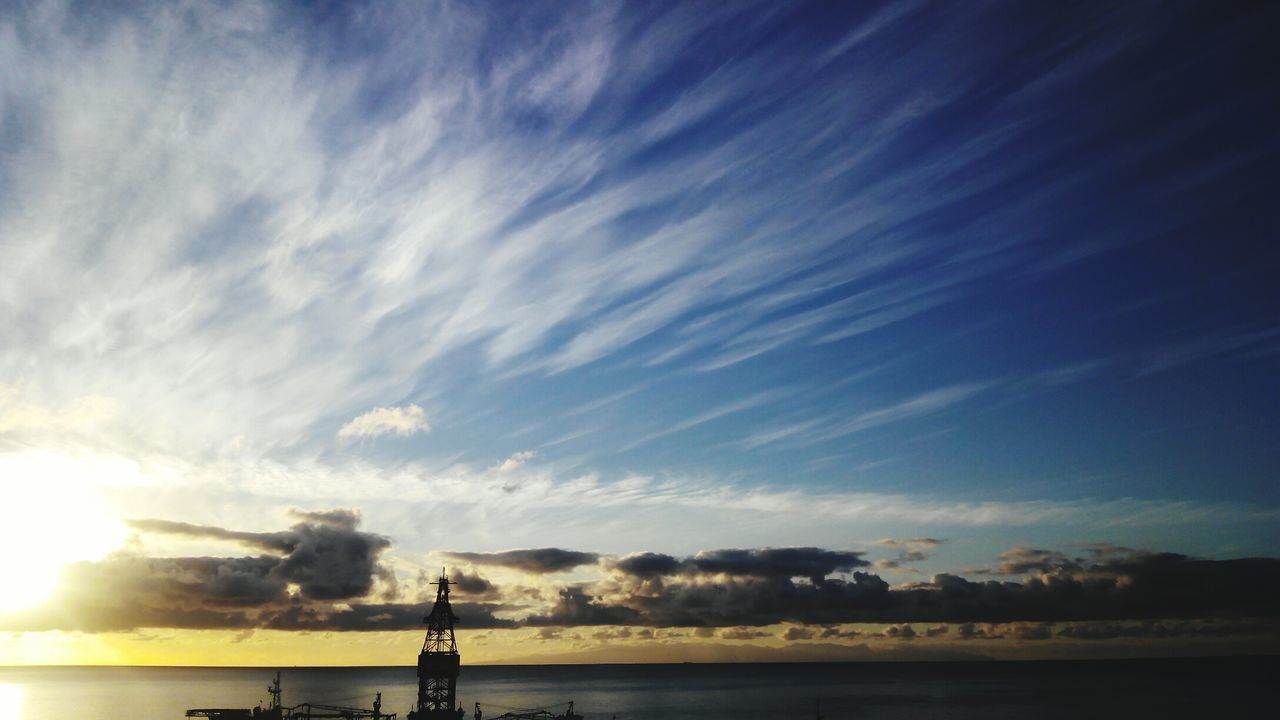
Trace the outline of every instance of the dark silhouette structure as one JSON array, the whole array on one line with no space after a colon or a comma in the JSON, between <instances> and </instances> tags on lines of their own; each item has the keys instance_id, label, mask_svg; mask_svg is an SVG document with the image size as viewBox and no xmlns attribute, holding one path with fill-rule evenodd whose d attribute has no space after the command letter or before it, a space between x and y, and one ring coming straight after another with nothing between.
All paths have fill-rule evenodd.
<instances>
[{"instance_id":1,"label":"dark silhouette structure","mask_svg":"<svg viewBox=\"0 0 1280 720\"><path fill-rule=\"evenodd\" d=\"M456 702L456 686L460 668L460 657L457 649L454 626L458 619L453 613L449 599L449 580L443 571L438 581L432 584L437 585L437 597L430 613L424 620L427 627L427 634L418 660L417 673L419 684L417 707L408 713L408 720L460 720L465 713Z\"/></svg>"},{"instance_id":2,"label":"dark silhouette structure","mask_svg":"<svg viewBox=\"0 0 1280 720\"><path fill-rule=\"evenodd\" d=\"M459 620L452 610L449 597L451 583L443 571L437 582L437 596L431 611L424 619L428 630L418 660L417 673L419 684L416 707L408 712L407 720L462 720L466 712L457 703L457 680L460 670L460 657L457 648L454 626ZM274 682L267 688L272 698L270 707L249 709L199 708L187 710L186 716L208 718L215 720L310 720L322 718L340 718L344 720L395 720L396 714L385 715L381 711L381 693L377 694L372 710L342 706L305 703L291 707L283 707L281 700L280 676L277 672ZM582 716L575 713L573 703L568 701L565 711L556 715L546 708L521 709L503 708L510 711L497 716L492 720L583 720ZM475 720L481 720L482 714L480 703L476 703Z\"/></svg>"},{"instance_id":3,"label":"dark silhouette structure","mask_svg":"<svg viewBox=\"0 0 1280 720\"><path fill-rule=\"evenodd\" d=\"M492 720L583 720L582 716L574 713L574 705L571 701L565 704L566 709L558 714L552 712L550 708L540 708L520 709L508 708L509 711L497 716ZM481 704L477 702L475 711L477 719L481 718Z\"/></svg>"},{"instance_id":4,"label":"dark silhouette structure","mask_svg":"<svg viewBox=\"0 0 1280 720\"><path fill-rule=\"evenodd\" d=\"M244 708L199 708L187 709L185 717L197 717L212 718L216 720L283 720L287 715L287 711L281 704L281 674L277 672L271 684L266 688L271 697L271 702L268 708L257 707L252 709Z\"/></svg>"},{"instance_id":5,"label":"dark silhouette structure","mask_svg":"<svg viewBox=\"0 0 1280 720\"><path fill-rule=\"evenodd\" d=\"M282 704L281 699L282 695L280 678L281 674L278 670L271 684L267 689L271 696L271 701L270 706L267 712L269 717L273 714L277 717L282 713Z\"/></svg>"},{"instance_id":6,"label":"dark silhouette structure","mask_svg":"<svg viewBox=\"0 0 1280 720\"><path fill-rule=\"evenodd\" d=\"M377 693L372 710L343 706L308 703L286 708L281 701L281 674L277 672L272 684L266 687L271 696L270 706L266 709L259 707L251 709L223 708L199 708L189 709L185 712L186 717L200 717L215 720L317 720L331 718L345 720L396 720L396 714L385 715L381 711L381 692Z\"/></svg>"}]
</instances>

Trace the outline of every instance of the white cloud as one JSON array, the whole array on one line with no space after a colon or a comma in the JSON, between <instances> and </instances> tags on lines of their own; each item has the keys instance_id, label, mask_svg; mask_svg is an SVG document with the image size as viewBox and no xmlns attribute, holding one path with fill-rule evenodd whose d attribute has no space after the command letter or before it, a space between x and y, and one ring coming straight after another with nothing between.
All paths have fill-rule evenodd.
<instances>
[{"instance_id":1,"label":"white cloud","mask_svg":"<svg viewBox=\"0 0 1280 720\"><path fill-rule=\"evenodd\" d=\"M497 468L498 473L508 473L518 469L535 457L534 451L522 451L513 454L501 463Z\"/></svg>"},{"instance_id":2,"label":"white cloud","mask_svg":"<svg viewBox=\"0 0 1280 720\"><path fill-rule=\"evenodd\" d=\"M388 435L405 436L429 431L430 427L423 409L414 403L403 407L379 407L358 416L341 427L337 434L338 439L344 442L355 439L364 439Z\"/></svg>"}]
</instances>

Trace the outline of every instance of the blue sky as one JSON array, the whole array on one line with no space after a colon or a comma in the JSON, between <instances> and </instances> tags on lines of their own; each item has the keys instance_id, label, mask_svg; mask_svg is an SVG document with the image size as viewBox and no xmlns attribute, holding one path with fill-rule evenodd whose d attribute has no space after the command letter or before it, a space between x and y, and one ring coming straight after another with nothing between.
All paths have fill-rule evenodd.
<instances>
[{"instance_id":1,"label":"blue sky","mask_svg":"<svg viewBox=\"0 0 1280 720\"><path fill-rule=\"evenodd\" d=\"M1214 557L1274 554L1279 516L1279 296L1274 289L1277 92L1266 50L1275 12L1264 4L791 3L206 5L128 8L37 3L9 6L0 25L0 459L29 479L53 473L70 487L90 487L110 518L152 517L260 531L276 528L284 508L355 507L404 554L553 545L607 553L801 545L861 549L882 537L947 539L924 572L979 566L1010 547L1105 542Z\"/></svg>"}]
</instances>

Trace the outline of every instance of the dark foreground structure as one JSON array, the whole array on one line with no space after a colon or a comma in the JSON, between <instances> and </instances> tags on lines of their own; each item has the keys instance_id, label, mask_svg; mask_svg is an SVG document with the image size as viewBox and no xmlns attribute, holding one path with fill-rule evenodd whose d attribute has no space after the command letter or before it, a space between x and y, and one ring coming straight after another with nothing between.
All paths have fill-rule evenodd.
<instances>
[{"instance_id":1,"label":"dark foreground structure","mask_svg":"<svg viewBox=\"0 0 1280 720\"><path fill-rule=\"evenodd\" d=\"M459 619L453 613L449 598L450 583L443 571L438 580L436 600L430 612L424 619L428 631L417 662L418 691L416 705L407 715L407 720L463 720L466 712L457 702L457 681L460 671L460 657L457 648L454 626ZM281 702L280 673L276 673L273 683L267 688L272 697L268 708L195 708L186 710L186 717L219 720L308 720L326 718L339 718L343 720L396 720L396 713L384 714L381 710L381 692L377 693L371 709L310 703L286 707ZM572 702L568 702L564 711L557 714L546 708L517 709L513 708L496 708L508 711L489 720L583 720L582 716L575 714ZM476 702L475 707L475 720L484 720L483 704Z\"/></svg>"},{"instance_id":2,"label":"dark foreground structure","mask_svg":"<svg viewBox=\"0 0 1280 720\"><path fill-rule=\"evenodd\" d=\"M424 620L427 626L427 632L417 665L417 674L419 681L417 707L408 713L408 720L461 720L465 712L456 702L456 686L460 668L460 656L457 649L454 626L458 619L453 613L449 599L449 581L443 573L438 581L432 584L437 585L437 596L431 612Z\"/></svg>"},{"instance_id":3,"label":"dark foreground structure","mask_svg":"<svg viewBox=\"0 0 1280 720\"><path fill-rule=\"evenodd\" d=\"M427 633L418 659L417 672L419 683L417 707L408 713L407 720L463 720L466 711L457 703L456 692L457 681L460 671L460 656L457 649L454 626L458 619L452 610L449 598L450 583L443 571L438 580L432 584L437 586L437 596L431 612L424 621L427 626ZM491 720L583 720L573 712L573 703L569 702L563 713L555 714L547 708L517 709L513 708L497 708L507 711ZM483 704L476 702L475 707L475 720L484 720Z\"/></svg>"},{"instance_id":4,"label":"dark foreground structure","mask_svg":"<svg viewBox=\"0 0 1280 720\"><path fill-rule=\"evenodd\" d=\"M381 709L381 692L376 695L372 709L365 709L343 706L307 703L287 708L282 705L280 675L278 671L272 683L266 688L272 697L268 708L257 707L250 709L226 708L199 708L189 709L185 712L186 717L199 717L217 720L306 720L326 718L339 718L343 720L396 720L396 714L382 714Z\"/></svg>"},{"instance_id":5,"label":"dark foreground structure","mask_svg":"<svg viewBox=\"0 0 1280 720\"><path fill-rule=\"evenodd\" d=\"M275 673L275 679L265 690L271 694L271 705L267 707L246 708L232 707L194 707L187 711L187 717L211 717L216 720L309 720L324 717L339 717L344 720L396 720L396 714L383 715L383 692L374 698L374 706L369 710L359 707L348 707L340 705L319 705L319 703L307 702L291 707L284 707L280 701L280 673Z\"/></svg>"}]
</instances>

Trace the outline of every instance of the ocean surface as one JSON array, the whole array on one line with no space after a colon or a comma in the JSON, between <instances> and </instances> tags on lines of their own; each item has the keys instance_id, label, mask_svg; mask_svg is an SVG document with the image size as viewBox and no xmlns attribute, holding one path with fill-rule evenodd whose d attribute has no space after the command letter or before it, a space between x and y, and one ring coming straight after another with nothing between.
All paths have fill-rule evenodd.
<instances>
[{"instance_id":1,"label":"ocean surface","mask_svg":"<svg viewBox=\"0 0 1280 720\"><path fill-rule=\"evenodd\" d=\"M509 708L531 708L575 702L575 710L589 720L702 720L815 718L818 706L826 719L963 718L1223 718L1276 717L1279 658L1041 662L533 666L463 667L458 696L471 720L475 702L481 702L485 720L492 720ZM266 687L277 668L192 668L0 667L0 720L66 718L78 720L179 720L192 707L249 707L269 701ZM417 693L413 667L307 668L281 667L284 704L288 707L306 702L371 708L375 692L383 692L383 711L404 718Z\"/></svg>"}]
</instances>

